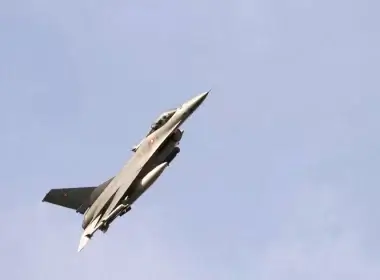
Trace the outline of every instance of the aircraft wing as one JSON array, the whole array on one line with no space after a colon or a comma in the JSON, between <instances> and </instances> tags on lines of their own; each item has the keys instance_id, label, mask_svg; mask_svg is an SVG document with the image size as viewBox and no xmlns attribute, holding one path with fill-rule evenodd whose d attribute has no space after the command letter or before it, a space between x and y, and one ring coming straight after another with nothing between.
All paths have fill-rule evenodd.
<instances>
[{"instance_id":1,"label":"aircraft wing","mask_svg":"<svg viewBox=\"0 0 380 280\"><path fill-rule=\"evenodd\" d=\"M45 196L42 201L50 203L71 209L76 210L80 213L84 214L85 209L80 209L82 204L88 199L93 191L97 187L81 187L77 188L71 188L51 189Z\"/></svg>"},{"instance_id":2,"label":"aircraft wing","mask_svg":"<svg viewBox=\"0 0 380 280\"><path fill-rule=\"evenodd\" d=\"M148 145L142 144L133 156L122 169L120 176L115 182L114 188L111 195L115 194L110 204L102 217L107 217L118 205L121 200L146 163L150 160L153 155L161 145L174 130L178 128L179 124L175 125L170 129L163 133L159 130L154 132L146 138L145 142L150 144ZM94 215L95 218L98 214L98 213Z\"/></svg>"}]
</instances>

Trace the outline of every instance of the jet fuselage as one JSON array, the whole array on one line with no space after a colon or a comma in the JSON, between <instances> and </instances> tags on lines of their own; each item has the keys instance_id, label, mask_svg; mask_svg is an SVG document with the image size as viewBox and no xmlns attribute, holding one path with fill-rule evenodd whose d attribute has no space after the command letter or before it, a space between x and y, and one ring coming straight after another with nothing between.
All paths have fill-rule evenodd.
<instances>
[{"instance_id":1,"label":"jet fuselage","mask_svg":"<svg viewBox=\"0 0 380 280\"><path fill-rule=\"evenodd\" d=\"M183 130L178 129L173 132L157 151L151 158L148 162L142 169L139 174L126 193L125 192L126 202L131 205L148 189L141 185L141 181L155 168L159 165L164 162L170 163L176 156L180 151L178 145L182 137ZM113 177L95 189L92 193L89 201L87 206L90 208L100 195L107 187L114 177ZM83 219L82 228L85 229L92 220L89 216L87 211L86 211ZM109 206L110 200L105 206L105 208Z\"/></svg>"},{"instance_id":2,"label":"jet fuselage","mask_svg":"<svg viewBox=\"0 0 380 280\"><path fill-rule=\"evenodd\" d=\"M179 128L205 100L209 91L198 95L187 101L177 108L163 113L153 124L148 133L139 144L131 148L134 153L130 159L122 168L118 174L98 186L77 187L65 188L53 188L46 194L42 201L72 209L79 213L84 215L82 225L84 230L79 243L78 251L82 250L95 233L99 230L103 232L107 231L110 224L118 217L123 215L131 210L131 205L160 177L163 172L180 151L179 144L184 132Z\"/></svg>"},{"instance_id":3,"label":"jet fuselage","mask_svg":"<svg viewBox=\"0 0 380 280\"><path fill-rule=\"evenodd\" d=\"M122 169L103 191L86 212L83 224L88 226L90 223L98 225L100 224L107 225L110 217L115 212L117 207L122 206L121 204L126 205L125 197L129 190L136 183L137 178L141 179L141 172L145 169L149 170L149 166L156 163L154 159L156 155L172 135L192 114L202 103L208 95L208 91L195 97L183 104L175 110L171 110L169 115L162 124L161 124L145 138L141 141L137 148L135 153ZM94 232L90 228L84 232ZM92 234L85 233L85 235L91 236Z\"/></svg>"}]
</instances>

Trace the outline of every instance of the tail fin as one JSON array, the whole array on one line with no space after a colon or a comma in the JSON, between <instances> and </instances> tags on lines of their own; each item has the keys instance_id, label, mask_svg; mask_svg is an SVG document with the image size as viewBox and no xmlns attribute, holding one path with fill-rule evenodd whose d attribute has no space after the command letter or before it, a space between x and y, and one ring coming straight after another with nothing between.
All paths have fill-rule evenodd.
<instances>
[{"instance_id":1,"label":"tail fin","mask_svg":"<svg viewBox=\"0 0 380 280\"><path fill-rule=\"evenodd\" d=\"M50 203L75 210L83 215L85 211L87 207L81 207L90 197L91 193L97 188L95 187L82 187L78 188L72 188L52 189L46 194L42 201Z\"/></svg>"}]
</instances>

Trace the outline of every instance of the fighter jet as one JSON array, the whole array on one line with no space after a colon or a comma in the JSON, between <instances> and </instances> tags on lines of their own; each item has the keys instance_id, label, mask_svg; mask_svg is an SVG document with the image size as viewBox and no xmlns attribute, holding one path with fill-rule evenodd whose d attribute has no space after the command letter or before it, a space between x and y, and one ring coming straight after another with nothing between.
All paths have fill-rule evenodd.
<instances>
[{"instance_id":1,"label":"fighter jet","mask_svg":"<svg viewBox=\"0 0 380 280\"><path fill-rule=\"evenodd\" d=\"M78 252L82 250L98 229L104 233L108 230L110 225L117 217L122 216L132 209L132 205L159 177L177 155L180 151L179 144L184 131L179 128L204 101L208 95L209 91L196 96L175 109L167 111L160 115L158 119L153 123L149 132L140 143L132 148L133 155L117 175L96 187L84 187L74 188L52 189L44 197L43 201L76 210L77 213L83 214L82 228L84 230L79 243Z\"/></svg>"}]
</instances>

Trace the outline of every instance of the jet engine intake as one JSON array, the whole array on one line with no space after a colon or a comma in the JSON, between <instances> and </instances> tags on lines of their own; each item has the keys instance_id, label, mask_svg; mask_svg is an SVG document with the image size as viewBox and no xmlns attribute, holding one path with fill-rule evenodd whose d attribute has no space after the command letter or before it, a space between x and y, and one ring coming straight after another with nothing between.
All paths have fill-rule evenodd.
<instances>
[{"instance_id":1,"label":"jet engine intake","mask_svg":"<svg viewBox=\"0 0 380 280\"><path fill-rule=\"evenodd\" d=\"M179 130L181 129L177 129L172 133L171 138L174 142L178 143L182 138L183 131Z\"/></svg>"}]
</instances>

